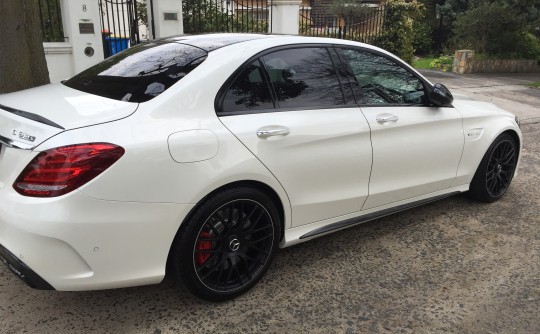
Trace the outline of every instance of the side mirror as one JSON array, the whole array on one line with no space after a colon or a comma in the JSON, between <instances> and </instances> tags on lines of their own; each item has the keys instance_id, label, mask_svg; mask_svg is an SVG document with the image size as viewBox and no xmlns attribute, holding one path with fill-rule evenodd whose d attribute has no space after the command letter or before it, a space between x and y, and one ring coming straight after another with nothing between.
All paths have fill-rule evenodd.
<instances>
[{"instance_id":1,"label":"side mirror","mask_svg":"<svg viewBox=\"0 0 540 334\"><path fill-rule=\"evenodd\" d=\"M453 101L453 97L450 91L443 84L437 83L429 93L428 96L430 102L437 106L445 107L446 106L450 106Z\"/></svg>"}]
</instances>

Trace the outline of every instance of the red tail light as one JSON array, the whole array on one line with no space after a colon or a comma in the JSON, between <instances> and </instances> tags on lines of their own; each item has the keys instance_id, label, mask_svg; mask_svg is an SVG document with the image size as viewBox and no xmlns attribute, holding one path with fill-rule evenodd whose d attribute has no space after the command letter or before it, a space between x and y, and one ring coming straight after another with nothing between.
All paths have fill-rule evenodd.
<instances>
[{"instance_id":1,"label":"red tail light","mask_svg":"<svg viewBox=\"0 0 540 334\"><path fill-rule=\"evenodd\" d=\"M33 197L53 197L62 195L70 192L85 184L100 174L122 157L125 151L123 148L113 144L103 143L89 143L59 147L42 152L35 157L27 166L18 177L13 186L16 191L23 195Z\"/></svg>"}]
</instances>

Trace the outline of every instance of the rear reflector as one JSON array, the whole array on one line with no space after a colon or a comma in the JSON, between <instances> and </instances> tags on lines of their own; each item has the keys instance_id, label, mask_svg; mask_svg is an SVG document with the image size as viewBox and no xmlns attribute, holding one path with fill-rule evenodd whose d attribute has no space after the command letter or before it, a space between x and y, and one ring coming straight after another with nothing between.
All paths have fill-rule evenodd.
<instances>
[{"instance_id":1,"label":"rear reflector","mask_svg":"<svg viewBox=\"0 0 540 334\"><path fill-rule=\"evenodd\" d=\"M13 185L14 189L22 195L33 197L56 197L70 192L85 184L100 174L122 157L125 151L122 147L113 144L103 143L90 143L65 146L44 151L37 155L27 166L19 176Z\"/></svg>"}]
</instances>

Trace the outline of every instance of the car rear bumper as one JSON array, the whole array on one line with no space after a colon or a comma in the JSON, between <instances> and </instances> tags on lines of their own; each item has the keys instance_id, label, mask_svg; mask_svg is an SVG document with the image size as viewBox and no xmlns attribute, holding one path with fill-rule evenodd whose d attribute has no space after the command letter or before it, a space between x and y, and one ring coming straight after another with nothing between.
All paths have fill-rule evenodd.
<instances>
[{"instance_id":1,"label":"car rear bumper","mask_svg":"<svg viewBox=\"0 0 540 334\"><path fill-rule=\"evenodd\" d=\"M5 188L0 190L0 260L17 276L32 287L40 289L53 289L65 291L96 290L158 283L164 278L167 259L170 248L180 224L193 206L173 203L149 203L106 201L90 198L77 191L67 196L49 199L30 198L22 196Z\"/></svg>"},{"instance_id":2,"label":"car rear bumper","mask_svg":"<svg viewBox=\"0 0 540 334\"><path fill-rule=\"evenodd\" d=\"M44 290L54 290L54 288L42 278L32 270L23 262L21 261L4 247L0 244L0 262L4 263L9 270L29 286L35 289Z\"/></svg>"}]
</instances>

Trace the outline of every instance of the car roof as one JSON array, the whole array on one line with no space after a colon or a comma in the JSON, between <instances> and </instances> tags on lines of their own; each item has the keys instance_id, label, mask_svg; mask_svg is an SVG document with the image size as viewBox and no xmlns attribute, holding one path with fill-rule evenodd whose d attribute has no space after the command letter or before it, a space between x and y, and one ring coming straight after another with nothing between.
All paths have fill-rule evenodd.
<instances>
[{"instance_id":1,"label":"car roof","mask_svg":"<svg viewBox=\"0 0 540 334\"><path fill-rule=\"evenodd\" d=\"M253 34L243 33L245 34L233 33L219 33L217 34L187 35L173 36L160 39L164 42L173 42L190 45L202 49L207 52L210 52L223 47L230 45L252 40L276 37L276 35Z\"/></svg>"}]
</instances>

